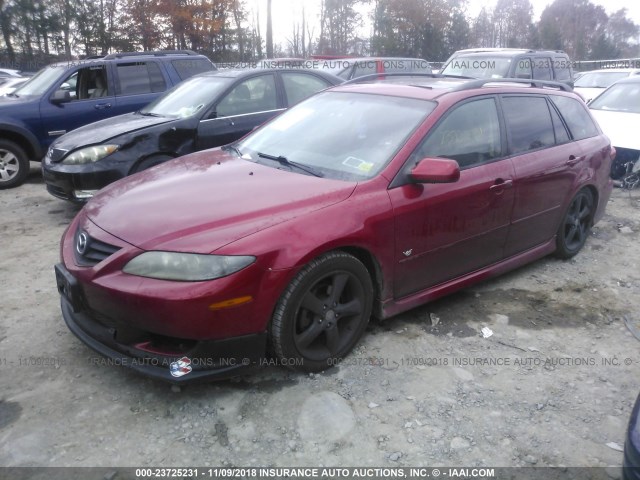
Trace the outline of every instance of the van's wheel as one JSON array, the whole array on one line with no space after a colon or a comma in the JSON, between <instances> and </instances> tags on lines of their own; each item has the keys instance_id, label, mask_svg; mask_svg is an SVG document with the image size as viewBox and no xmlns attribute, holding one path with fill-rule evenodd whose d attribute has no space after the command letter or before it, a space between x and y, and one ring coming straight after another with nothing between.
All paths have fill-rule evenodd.
<instances>
[{"instance_id":1,"label":"van's wheel","mask_svg":"<svg viewBox=\"0 0 640 480\"><path fill-rule=\"evenodd\" d=\"M0 140L0 189L5 189L15 187L21 185L26 179L30 170L30 161L22 148L14 142L6 140Z\"/></svg>"},{"instance_id":2,"label":"van's wheel","mask_svg":"<svg viewBox=\"0 0 640 480\"><path fill-rule=\"evenodd\" d=\"M279 363L295 370L310 372L323 370L333 365L350 352L362 335L370 318L373 299L373 291L372 280L366 267L355 257L344 252L330 252L313 260L298 273L287 288L277 304L269 330L271 347Z\"/></svg>"},{"instance_id":3,"label":"van's wheel","mask_svg":"<svg viewBox=\"0 0 640 480\"><path fill-rule=\"evenodd\" d=\"M141 171L146 170L152 167L173 159L173 157L166 155L154 155L156 156L151 156L141 161L133 168L131 174L136 173Z\"/></svg>"},{"instance_id":4,"label":"van's wheel","mask_svg":"<svg viewBox=\"0 0 640 480\"><path fill-rule=\"evenodd\" d=\"M556 244L556 256L564 259L568 259L574 256L581 250L585 243L589 233L593 219L594 209L594 197L590 190L584 189L578 192L572 200L557 233Z\"/></svg>"}]
</instances>

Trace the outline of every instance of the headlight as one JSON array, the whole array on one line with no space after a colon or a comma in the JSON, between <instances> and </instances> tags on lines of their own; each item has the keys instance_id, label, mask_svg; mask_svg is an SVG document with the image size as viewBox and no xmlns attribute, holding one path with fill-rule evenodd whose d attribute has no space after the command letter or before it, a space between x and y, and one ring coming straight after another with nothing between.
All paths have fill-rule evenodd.
<instances>
[{"instance_id":1,"label":"headlight","mask_svg":"<svg viewBox=\"0 0 640 480\"><path fill-rule=\"evenodd\" d=\"M159 279L183 281L201 281L210 280L226 276L236 272L252 264L256 258L252 256L224 256L169 252L153 251L144 253L129 261L123 269L124 272L134 275Z\"/></svg>"},{"instance_id":2,"label":"headlight","mask_svg":"<svg viewBox=\"0 0 640 480\"><path fill-rule=\"evenodd\" d=\"M62 160L62 164L75 165L94 163L117 151L119 147L118 145L98 145L90 147L84 148L74 152Z\"/></svg>"}]
</instances>

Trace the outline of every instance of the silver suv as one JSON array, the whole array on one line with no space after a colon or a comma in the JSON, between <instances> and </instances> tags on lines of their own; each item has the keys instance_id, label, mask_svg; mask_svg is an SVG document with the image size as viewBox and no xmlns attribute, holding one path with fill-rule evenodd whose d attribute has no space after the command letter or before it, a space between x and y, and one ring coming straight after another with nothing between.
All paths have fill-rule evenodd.
<instances>
[{"instance_id":1,"label":"silver suv","mask_svg":"<svg viewBox=\"0 0 640 480\"><path fill-rule=\"evenodd\" d=\"M457 51L448 59L440 73L476 78L510 78L544 80L553 80L573 86L573 73L570 59L566 53L562 51L505 48L477 48Z\"/></svg>"}]
</instances>

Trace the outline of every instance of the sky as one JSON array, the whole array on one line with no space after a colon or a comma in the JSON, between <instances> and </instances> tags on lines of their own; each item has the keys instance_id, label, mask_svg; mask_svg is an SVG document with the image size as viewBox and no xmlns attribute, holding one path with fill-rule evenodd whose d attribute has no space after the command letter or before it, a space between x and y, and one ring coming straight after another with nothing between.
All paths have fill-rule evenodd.
<instances>
[{"instance_id":1,"label":"sky","mask_svg":"<svg viewBox=\"0 0 640 480\"><path fill-rule=\"evenodd\" d=\"M316 25L321 0L272 0L272 7L274 42L284 44L292 35L292 26L294 22L299 22L303 5L308 20L313 20L314 16ZM608 15L622 8L627 8L627 17L640 26L640 1L636 0L589 0L594 4L603 6ZM247 5L254 11L259 10L262 34L266 36L266 0L247 0ZM469 0L468 5L468 15L473 18L479 13L483 6L493 10L497 0ZM551 4L553 0L530 0L534 9L534 20L538 21L542 12L547 5ZM367 36L366 28L361 34ZM319 26L315 34L319 34Z\"/></svg>"}]
</instances>

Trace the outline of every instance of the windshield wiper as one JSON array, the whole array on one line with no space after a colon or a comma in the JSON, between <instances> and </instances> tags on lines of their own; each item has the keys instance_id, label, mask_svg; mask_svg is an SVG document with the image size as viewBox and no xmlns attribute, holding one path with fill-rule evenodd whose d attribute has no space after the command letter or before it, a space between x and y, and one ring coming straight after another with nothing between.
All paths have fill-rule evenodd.
<instances>
[{"instance_id":1,"label":"windshield wiper","mask_svg":"<svg viewBox=\"0 0 640 480\"><path fill-rule=\"evenodd\" d=\"M236 153L238 157L242 157L242 153L237 146L233 145L234 144L231 144L223 146L221 148L222 151L227 151L231 150L235 152Z\"/></svg>"},{"instance_id":2,"label":"windshield wiper","mask_svg":"<svg viewBox=\"0 0 640 480\"><path fill-rule=\"evenodd\" d=\"M321 172L310 166L292 161L289 160L285 157L280 155L280 156L269 155L269 154L258 152L257 154L259 157L268 159L279 162L281 164L287 166L291 166L295 167L312 175L318 177L325 177Z\"/></svg>"}]
</instances>

